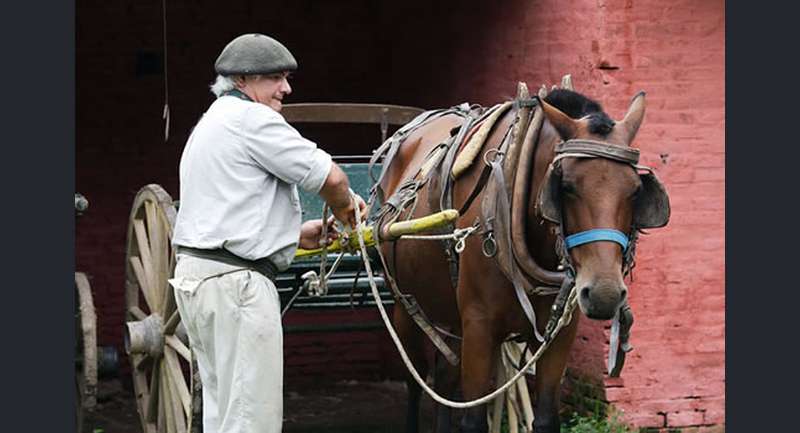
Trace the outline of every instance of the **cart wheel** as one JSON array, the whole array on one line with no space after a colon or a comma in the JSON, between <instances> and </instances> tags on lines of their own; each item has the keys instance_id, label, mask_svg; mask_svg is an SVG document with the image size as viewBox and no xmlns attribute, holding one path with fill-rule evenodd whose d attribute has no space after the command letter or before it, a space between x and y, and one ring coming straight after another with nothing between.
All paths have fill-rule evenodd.
<instances>
[{"instance_id":1,"label":"cart wheel","mask_svg":"<svg viewBox=\"0 0 800 433\"><path fill-rule=\"evenodd\" d=\"M136 195L129 219L126 253L126 308L125 347L130 359L137 406L144 433L184 433L190 431L192 415L192 393L190 386L193 375L192 354L178 314L172 289L167 281L173 274L175 263L171 242L176 213L171 197L159 185L151 184L142 188Z\"/></svg>"},{"instance_id":2,"label":"cart wheel","mask_svg":"<svg viewBox=\"0 0 800 433\"><path fill-rule=\"evenodd\" d=\"M97 369L98 363L96 336L96 317L91 290L87 276L81 272L75 272L75 321L77 340L76 349L76 403L78 431L81 432L85 410L89 411L93 410L96 404L96 397L98 378L98 373Z\"/></svg>"}]
</instances>

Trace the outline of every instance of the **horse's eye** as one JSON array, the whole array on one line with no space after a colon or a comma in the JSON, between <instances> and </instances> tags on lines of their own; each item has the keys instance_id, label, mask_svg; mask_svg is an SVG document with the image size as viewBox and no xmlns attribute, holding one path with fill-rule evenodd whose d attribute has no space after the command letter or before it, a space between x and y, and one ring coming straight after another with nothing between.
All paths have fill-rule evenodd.
<instances>
[{"instance_id":1,"label":"horse's eye","mask_svg":"<svg viewBox=\"0 0 800 433\"><path fill-rule=\"evenodd\" d=\"M576 195L577 193L577 188L575 184L571 182L567 181L563 181L561 186L562 188L562 192L568 194L572 195Z\"/></svg>"}]
</instances>

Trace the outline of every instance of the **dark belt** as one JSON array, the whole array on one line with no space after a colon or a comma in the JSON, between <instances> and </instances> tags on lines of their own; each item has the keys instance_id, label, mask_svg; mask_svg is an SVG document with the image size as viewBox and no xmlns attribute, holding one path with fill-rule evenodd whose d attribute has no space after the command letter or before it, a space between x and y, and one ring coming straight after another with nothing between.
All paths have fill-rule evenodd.
<instances>
[{"instance_id":1,"label":"dark belt","mask_svg":"<svg viewBox=\"0 0 800 433\"><path fill-rule=\"evenodd\" d=\"M277 272L277 268L268 258L264 258L256 260L250 260L242 258L224 249L201 249L183 246L178 246L176 252L180 254L185 254L196 257L221 262L229 265L251 269L265 276L274 282Z\"/></svg>"}]
</instances>

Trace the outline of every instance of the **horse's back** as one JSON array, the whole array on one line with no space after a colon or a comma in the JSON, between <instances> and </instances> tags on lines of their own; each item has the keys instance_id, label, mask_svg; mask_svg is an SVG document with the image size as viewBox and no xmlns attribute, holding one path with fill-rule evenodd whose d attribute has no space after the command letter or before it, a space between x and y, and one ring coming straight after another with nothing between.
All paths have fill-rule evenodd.
<instances>
[{"instance_id":1,"label":"horse's back","mask_svg":"<svg viewBox=\"0 0 800 433\"><path fill-rule=\"evenodd\" d=\"M403 293L413 295L425 312L439 324L458 327L458 312L455 300L455 294L450 282L447 262L441 242L428 240L400 240L393 243L383 243L382 248L388 260L391 271ZM460 126L463 122L463 118L455 115L445 115L426 123L414 131L404 140L390 164L381 185L385 193L385 197L391 197L402 183L415 176L433 149L450 138L452 129ZM420 217L434 213L429 204L428 185L419 190L412 217Z\"/></svg>"},{"instance_id":2,"label":"horse's back","mask_svg":"<svg viewBox=\"0 0 800 433\"><path fill-rule=\"evenodd\" d=\"M450 130L463 124L463 118L450 114L432 120L424 124L415 130L401 143L396 155L390 163L381 186L387 197L391 196L402 182L414 176L425 161L426 157L433 148L450 137Z\"/></svg>"}]
</instances>

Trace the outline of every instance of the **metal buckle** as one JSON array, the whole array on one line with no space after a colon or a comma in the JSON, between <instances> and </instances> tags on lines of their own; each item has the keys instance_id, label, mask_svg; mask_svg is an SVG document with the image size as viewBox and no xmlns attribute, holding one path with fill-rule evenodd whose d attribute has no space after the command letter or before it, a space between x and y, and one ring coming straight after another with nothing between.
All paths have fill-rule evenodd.
<instances>
[{"instance_id":1,"label":"metal buckle","mask_svg":"<svg viewBox=\"0 0 800 433\"><path fill-rule=\"evenodd\" d=\"M487 257L494 257L497 252L497 245L493 235L493 232L489 232L485 238L482 244L482 250L483 254Z\"/></svg>"}]
</instances>

